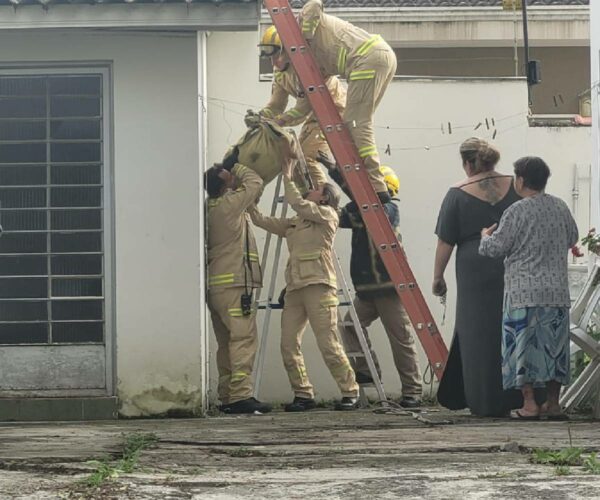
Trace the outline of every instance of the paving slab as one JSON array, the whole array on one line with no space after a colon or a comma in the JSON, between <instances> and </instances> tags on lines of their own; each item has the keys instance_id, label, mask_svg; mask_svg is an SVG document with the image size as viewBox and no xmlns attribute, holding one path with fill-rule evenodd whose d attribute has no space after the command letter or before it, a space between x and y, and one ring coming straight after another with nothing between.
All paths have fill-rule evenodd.
<instances>
[{"instance_id":1,"label":"paving slab","mask_svg":"<svg viewBox=\"0 0 600 500\"><path fill-rule=\"evenodd\" d=\"M600 422L579 417L569 422L526 422L476 418L463 413L431 409L419 414L381 414L366 410L351 412L314 411L302 414L275 413L261 416L235 416L179 420L129 420L87 423L0 424L0 498L31 499L69 498L136 499L340 498L477 499L523 498L556 499L600 498L600 476L587 473L580 466L558 471L554 466L530 464L530 449L580 447L589 452L600 451ZM94 489L82 484L98 467L99 460L115 465L123 452L123 439L136 433L152 433L158 442L140 453L138 465L131 473L119 473Z\"/></svg>"}]
</instances>

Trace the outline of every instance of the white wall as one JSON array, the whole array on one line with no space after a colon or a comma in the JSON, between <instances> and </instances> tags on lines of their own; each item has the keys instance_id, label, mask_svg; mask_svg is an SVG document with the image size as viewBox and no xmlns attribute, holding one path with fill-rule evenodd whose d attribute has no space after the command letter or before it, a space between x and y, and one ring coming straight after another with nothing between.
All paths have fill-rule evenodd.
<instances>
[{"instance_id":1,"label":"white wall","mask_svg":"<svg viewBox=\"0 0 600 500\"><path fill-rule=\"evenodd\" d=\"M547 129L529 128L527 121L527 94L525 82L521 80L456 81L444 80L396 80L391 84L376 116L378 146L384 163L394 167L401 179L401 218L404 242L410 263L435 317L440 323L443 310L438 300L429 293L436 239L433 233L439 207L448 187L464 177L458 152L460 142L473 134L491 139L497 129L495 142L502 154L500 170L508 174L512 173L512 162L520 156L534 154L544 157L553 170L549 191L562 196L570 205L574 164L579 163L582 177L589 167L589 129ZM257 33L237 33L233 34L213 34L209 39L209 130L209 162L220 159L228 144L234 142L244 131L242 117L248 107L259 108L267 101L271 84L258 82L258 67L256 55ZM262 396L266 399L278 401L290 399L291 393L278 351L279 313L275 311L270 330L270 339ZM317 398L327 399L338 396L338 392L320 357L312 333L307 331L303 350L307 359L307 370L317 391ZM394 369L386 337L378 323L371 330L372 339L382 361L386 390L392 394L399 394L399 379ZM447 273L450 288L445 325L441 327L448 344L452 334L455 300L454 267L451 263ZM350 251L350 234L342 231L338 234L336 246L347 270ZM580 185L582 206L589 190L589 180L582 179ZM268 189L261 201L263 211L267 212L273 192ZM587 228L587 209L581 210L580 228ZM259 246L265 234L257 229ZM383 153L389 144L391 155ZM452 128L452 135L448 131L448 121Z\"/></svg>"},{"instance_id":2,"label":"white wall","mask_svg":"<svg viewBox=\"0 0 600 500\"><path fill-rule=\"evenodd\" d=\"M600 7L599 2L590 2L590 6L591 68L591 85L593 125L592 139L593 175L593 184L596 188L592 207L593 213L592 225L599 229L600 225Z\"/></svg>"},{"instance_id":3,"label":"white wall","mask_svg":"<svg viewBox=\"0 0 600 500\"><path fill-rule=\"evenodd\" d=\"M195 36L126 34L1 32L0 37L0 62L89 61L112 61L114 81L114 178L116 263L116 328L118 393L125 416L164 412L170 409L195 410L199 403L200 369L199 264L198 183L196 41Z\"/></svg>"}]
</instances>

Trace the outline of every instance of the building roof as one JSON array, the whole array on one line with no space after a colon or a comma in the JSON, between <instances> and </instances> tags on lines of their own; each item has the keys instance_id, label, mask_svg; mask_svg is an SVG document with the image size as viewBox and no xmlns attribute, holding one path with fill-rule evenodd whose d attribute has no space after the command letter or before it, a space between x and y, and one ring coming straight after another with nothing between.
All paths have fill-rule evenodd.
<instances>
[{"instance_id":1,"label":"building roof","mask_svg":"<svg viewBox=\"0 0 600 500\"><path fill-rule=\"evenodd\" d=\"M502 0L324 0L326 6L344 8L379 7L416 7L420 8L425 7L493 7L502 5ZM589 5L589 0L528 0L527 6L572 6ZM291 0L292 6L297 9L302 6L305 0Z\"/></svg>"},{"instance_id":2,"label":"building roof","mask_svg":"<svg viewBox=\"0 0 600 500\"><path fill-rule=\"evenodd\" d=\"M63 4L83 5L88 4L161 4L206 3L204 4L241 3L254 3L258 0L0 0L0 6L6 5L15 7L19 6L36 5L49 6Z\"/></svg>"},{"instance_id":3,"label":"building roof","mask_svg":"<svg viewBox=\"0 0 600 500\"><path fill-rule=\"evenodd\" d=\"M332 7L349 8L374 7L473 7L500 6L503 0L324 0L326 6ZM143 4L168 3L253 3L258 0L0 0L0 6L5 5L19 6L28 5L40 5L47 6L61 4ZM568 6L589 5L589 0L528 0L528 6ZM298 8L302 6L306 0L289 0L293 7Z\"/></svg>"}]
</instances>

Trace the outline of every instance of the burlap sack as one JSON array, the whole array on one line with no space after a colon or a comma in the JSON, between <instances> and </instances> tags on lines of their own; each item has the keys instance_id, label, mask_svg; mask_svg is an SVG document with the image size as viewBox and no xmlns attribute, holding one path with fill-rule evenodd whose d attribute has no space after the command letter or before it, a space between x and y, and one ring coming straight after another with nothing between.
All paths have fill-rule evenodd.
<instances>
[{"instance_id":1,"label":"burlap sack","mask_svg":"<svg viewBox=\"0 0 600 500\"><path fill-rule=\"evenodd\" d=\"M281 168L284 158L284 151L289 151L294 149L292 136L281 127L271 122L260 121L255 127L249 129L234 146L237 146L239 151L238 162L255 171L263 180L265 184L269 183L281 172ZM226 159L231 150L225 155Z\"/></svg>"}]
</instances>

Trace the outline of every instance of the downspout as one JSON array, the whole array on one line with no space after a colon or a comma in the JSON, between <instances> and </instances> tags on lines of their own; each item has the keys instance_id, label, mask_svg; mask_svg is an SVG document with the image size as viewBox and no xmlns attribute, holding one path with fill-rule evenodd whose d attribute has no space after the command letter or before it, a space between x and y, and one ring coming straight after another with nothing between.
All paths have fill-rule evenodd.
<instances>
[{"instance_id":1,"label":"downspout","mask_svg":"<svg viewBox=\"0 0 600 500\"><path fill-rule=\"evenodd\" d=\"M209 362L210 358L206 300L206 249L205 226L205 206L204 173L207 167L207 145L208 127L206 98L207 92L207 53L206 49L208 33L204 31L198 31L196 39L197 43L197 91L198 107L197 111L198 121L199 193L199 277L200 297L199 309L200 337L200 372L201 410L203 416L207 415L209 403Z\"/></svg>"}]
</instances>

